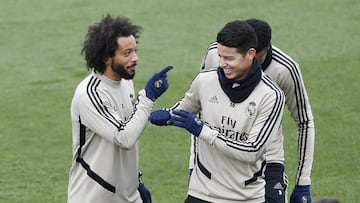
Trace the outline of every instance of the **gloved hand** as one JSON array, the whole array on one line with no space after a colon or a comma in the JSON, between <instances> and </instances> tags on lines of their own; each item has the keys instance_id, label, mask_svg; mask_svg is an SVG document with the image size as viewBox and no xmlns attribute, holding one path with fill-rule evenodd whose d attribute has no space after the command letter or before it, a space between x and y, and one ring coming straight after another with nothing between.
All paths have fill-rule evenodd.
<instances>
[{"instance_id":1,"label":"gloved hand","mask_svg":"<svg viewBox=\"0 0 360 203\"><path fill-rule=\"evenodd\" d=\"M169 111L167 110L161 109L163 110L158 110L151 112L149 119L151 123L159 126L168 125L170 124L170 120L171 116Z\"/></svg>"},{"instance_id":2,"label":"gloved hand","mask_svg":"<svg viewBox=\"0 0 360 203\"><path fill-rule=\"evenodd\" d=\"M284 170L285 170L283 165L279 163L270 163L266 165L265 173L264 171L265 177L265 202L268 203L285 203L285 199L286 199L285 193L287 186L287 184L284 179Z\"/></svg>"},{"instance_id":3,"label":"gloved hand","mask_svg":"<svg viewBox=\"0 0 360 203\"><path fill-rule=\"evenodd\" d=\"M179 127L184 128L189 132L194 135L198 137L203 127L203 122L200 120L193 114L184 110L180 110L182 109L178 110L174 110L172 111L173 115L171 115L170 124Z\"/></svg>"},{"instance_id":4,"label":"gloved hand","mask_svg":"<svg viewBox=\"0 0 360 203\"><path fill-rule=\"evenodd\" d=\"M166 67L158 73L154 73L150 79L148 81L145 88L146 94L146 96L150 99L154 101L164 92L166 91L168 87L168 83L167 78L166 80L167 75L166 73L173 68L172 66L168 66Z\"/></svg>"},{"instance_id":5,"label":"gloved hand","mask_svg":"<svg viewBox=\"0 0 360 203\"><path fill-rule=\"evenodd\" d=\"M143 203L152 203L151 194L150 192L147 188L144 183L140 182L138 188L138 190L143 201Z\"/></svg>"},{"instance_id":6,"label":"gloved hand","mask_svg":"<svg viewBox=\"0 0 360 203\"><path fill-rule=\"evenodd\" d=\"M301 185L296 185L290 197L290 203L311 203L311 196L310 189L310 185L300 186Z\"/></svg>"}]
</instances>

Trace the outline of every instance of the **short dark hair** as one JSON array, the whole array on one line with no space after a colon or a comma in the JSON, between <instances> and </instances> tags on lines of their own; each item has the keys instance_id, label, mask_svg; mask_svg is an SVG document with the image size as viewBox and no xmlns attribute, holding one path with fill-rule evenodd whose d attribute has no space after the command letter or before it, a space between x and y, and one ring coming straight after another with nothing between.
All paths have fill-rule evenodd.
<instances>
[{"instance_id":1,"label":"short dark hair","mask_svg":"<svg viewBox=\"0 0 360 203\"><path fill-rule=\"evenodd\" d=\"M143 28L141 26L135 25L126 17L113 17L108 14L103 17L101 21L89 27L88 32L85 38L81 52L81 54L85 55L86 64L89 69L93 69L97 72L104 73L106 67L105 60L111 57L115 56L115 52L118 46L117 41L118 37L128 37L132 35L137 39L139 38L139 34Z\"/></svg>"},{"instance_id":2,"label":"short dark hair","mask_svg":"<svg viewBox=\"0 0 360 203\"><path fill-rule=\"evenodd\" d=\"M258 46L256 47L256 51L260 51L265 48L269 47L271 44L272 33L271 26L266 22L262 20L254 18L251 18L246 20L246 22L252 26L256 33L258 38Z\"/></svg>"},{"instance_id":3,"label":"short dark hair","mask_svg":"<svg viewBox=\"0 0 360 203\"><path fill-rule=\"evenodd\" d=\"M236 20L228 23L223 27L217 35L217 42L225 46L230 47L237 48L238 52L242 54L244 54L251 48L256 48L258 44L257 38L256 34L254 30L246 21Z\"/></svg>"}]
</instances>

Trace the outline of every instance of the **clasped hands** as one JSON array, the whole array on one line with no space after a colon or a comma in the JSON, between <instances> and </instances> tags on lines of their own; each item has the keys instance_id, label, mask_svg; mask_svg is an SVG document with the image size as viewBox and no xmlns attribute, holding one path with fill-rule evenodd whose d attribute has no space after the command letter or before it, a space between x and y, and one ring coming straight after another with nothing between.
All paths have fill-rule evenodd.
<instances>
[{"instance_id":1,"label":"clasped hands","mask_svg":"<svg viewBox=\"0 0 360 203\"><path fill-rule=\"evenodd\" d=\"M150 115L149 119L151 123L159 126L170 125L180 127L185 129L192 134L196 136L199 136L204 124L203 123L202 121L198 119L195 115L187 111L181 109L179 110L167 110L163 109L161 110L157 110L152 112Z\"/></svg>"}]
</instances>

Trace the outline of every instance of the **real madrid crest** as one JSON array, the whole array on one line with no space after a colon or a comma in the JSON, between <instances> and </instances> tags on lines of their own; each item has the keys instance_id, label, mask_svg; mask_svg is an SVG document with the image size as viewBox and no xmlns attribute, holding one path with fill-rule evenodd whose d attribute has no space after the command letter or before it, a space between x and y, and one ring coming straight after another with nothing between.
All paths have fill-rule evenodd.
<instances>
[{"instance_id":1,"label":"real madrid crest","mask_svg":"<svg viewBox=\"0 0 360 203\"><path fill-rule=\"evenodd\" d=\"M253 117L256 113L257 109L256 104L255 102L249 102L249 103L246 109L245 110L245 115L247 115L249 117Z\"/></svg>"},{"instance_id":2,"label":"real madrid crest","mask_svg":"<svg viewBox=\"0 0 360 203\"><path fill-rule=\"evenodd\" d=\"M159 80L158 80L154 82L154 86L157 88L160 88L162 86L163 82L160 78Z\"/></svg>"},{"instance_id":3,"label":"real madrid crest","mask_svg":"<svg viewBox=\"0 0 360 203\"><path fill-rule=\"evenodd\" d=\"M129 96L133 107L134 107L136 103L136 99L133 94L130 94Z\"/></svg>"}]
</instances>

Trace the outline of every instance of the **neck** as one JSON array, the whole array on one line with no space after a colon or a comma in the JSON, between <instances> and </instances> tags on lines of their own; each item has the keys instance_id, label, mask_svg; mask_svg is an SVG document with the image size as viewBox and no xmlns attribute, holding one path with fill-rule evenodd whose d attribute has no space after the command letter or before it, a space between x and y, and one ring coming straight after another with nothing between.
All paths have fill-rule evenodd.
<instances>
[{"instance_id":1,"label":"neck","mask_svg":"<svg viewBox=\"0 0 360 203\"><path fill-rule=\"evenodd\" d=\"M119 74L113 71L111 67L107 67L104 72L104 76L105 76L112 80L116 81L120 81L122 79L120 75L119 77Z\"/></svg>"}]
</instances>

